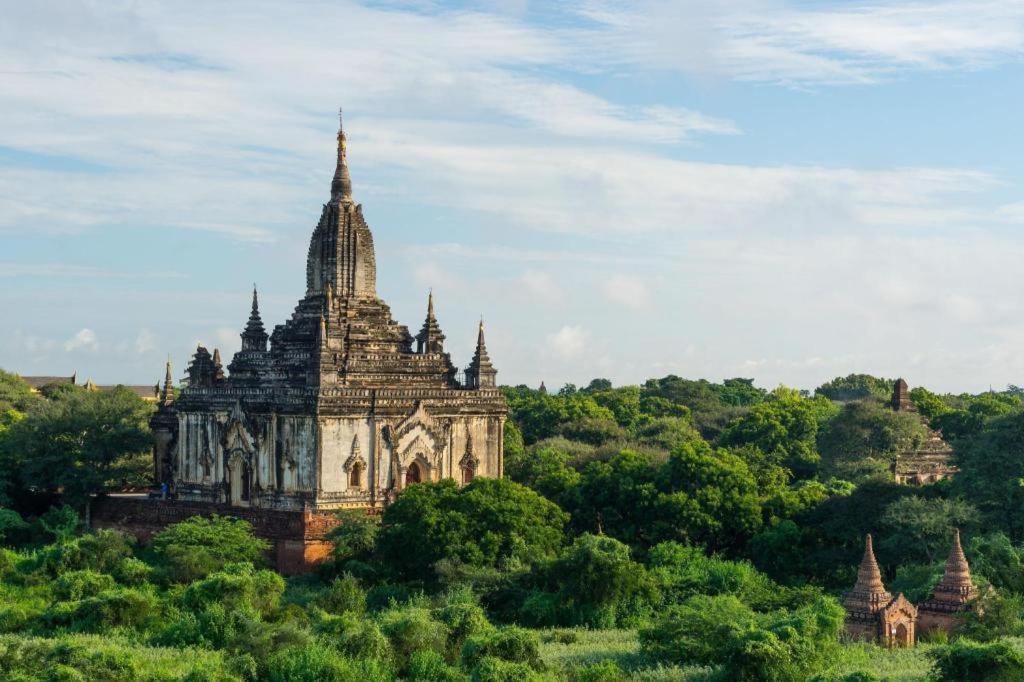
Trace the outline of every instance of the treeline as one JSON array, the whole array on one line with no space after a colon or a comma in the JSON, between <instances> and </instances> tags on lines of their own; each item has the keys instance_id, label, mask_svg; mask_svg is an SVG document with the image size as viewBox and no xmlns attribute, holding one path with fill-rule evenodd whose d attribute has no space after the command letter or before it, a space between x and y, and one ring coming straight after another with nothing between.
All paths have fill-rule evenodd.
<instances>
[{"instance_id":1,"label":"treeline","mask_svg":"<svg viewBox=\"0 0 1024 682\"><path fill-rule=\"evenodd\" d=\"M0 639L0 670L16 671L16 679L47 679L52 669L93 679L349 680L624 680L693 679L802 680L871 679L870 662L883 658L842 641L841 591L852 587L866 532L873 532L888 588L923 600L940 577L952 527L960 527L985 609L964 619L954 641L927 643L925 673L947 680L1024 676L1024 658L1013 636L1024 635L1024 486L1024 407L1018 390L952 397L916 389L910 394L918 414L890 410L891 380L858 375L834 380L812 392L763 389L742 378L716 383L668 377L619 388L604 379L550 393L523 387L505 388L512 415L506 429L506 480L478 479L463 488L449 481L412 485L378 518L346 512L334 535L335 553L316 575L285 581L264 569L261 544L240 521L195 519L170 528L142 547L113 532L83 533L71 506L84 512L88 495L144 478L138 447L148 409L127 399L66 389L41 397L0 384L0 456L8 465L0 531ZM893 485L890 468L897 454L923 443L929 428L941 428L956 449L957 479L919 488ZM571 667L545 663L544 650L573 645L581 631L636 632L637 651L625 656L585 657ZM91 470L80 486L56 465Z\"/></svg>"}]
</instances>

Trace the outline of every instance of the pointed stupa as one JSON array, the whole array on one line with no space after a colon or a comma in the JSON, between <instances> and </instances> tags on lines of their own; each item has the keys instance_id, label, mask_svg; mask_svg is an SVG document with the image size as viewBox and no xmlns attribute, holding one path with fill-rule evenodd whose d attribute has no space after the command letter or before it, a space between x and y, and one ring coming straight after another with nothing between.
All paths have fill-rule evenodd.
<instances>
[{"instance_id":1,"label":"pointed stupa","mask_svg":"<svg viewBox=\"0 0 1024 682\"><path fill-rule=\"evenodd\" d=\"M845 595L844 604L848 612L867 612L872 613L879 610L889 604L894 597L885 589L874 553L872 536L867 534L865 544L865 551L858 572L857 580L853 589Z\"/></svg>"},{"instance_id":2,"label":"pointed stupa","mask_svg":"<svg viewBox=\"0 0 1024 682\"><path fill-rule=\"evenodd\" d=\"M471 362L466 371L467 384L469 388L496 388L496 372L492 364L486 349L483 318L480 319L476 349Z\"/></svg>"},{"instance_id":3,"label":"pointed stupa","mask_svg":"<svg viewBox=\"0 0 1024 682\"><path fill-rule=\"evenodd\" d=\"M242 351L266 351L268 337L259 310L258 295L256 286L254 284L252 296L252 302L250 315L245 328L241 335L242 345Z\"/></svg>"},{"instance_id":4,"label":"pointed stupa","mask_svg":"<svg viewBox=\"0 0 1024 682\"><path fill-rule=\"evenodd\" d=\"M421 354L426 353L442 353L445 337L437 321L434 310L434 303L432 289L428 294L428 299L427 314L422 328L416 337L417 345L417 352Z\"/></svg>"},{"instance_id":5,"label":"pointed stupa","mask_svg":"<svg viewBox=\"0 0 1024 682\"><path fill-rule=\"evenodd\" d=\"M337 138L338 142L336 168L331 187L331 196L333 201L352 202L352 183L347 163L347 140L343 128L342 112L339 108L339 127Z\"/></svg>"},{"instance_id":6,"label":"pointed stupa","mask_svg":"<svg viewBox=\"0 0 1024 682\"><path fill-rule=\"evenodd\" d=\"M544 381L542 379L542 381L539 388L539 392L546 395L548 392L548 390Z\"/></svg>"},{"instance_id":7,"label":"pointed stupa","mask_svg":"<svg viewBox=\"0 0 1024 682\"><path fill-rule=\"evenodd\" d=\"M214 378L217 382L225 378L223 366L219 349L215 347L212 358L214 374Z\"/></svg>"},{"instance_id":8,"label":"pointed stupa","mask_svg":"<svg viewBox=\"0 0 1024 682\"><path fill-rule=\"evenodd\" d=\"M954 528L952 547L946 563L944 574L940 582L934 590L934 599L938 601L960 604L966 603L977 596L977 591L972 581L969 566L961 544L959 530Z\"/></svg>"},{"instance_id":9,"label":"pointed stupa","mask_svg":"<svg viewBox=\"0 0 1024 682\"><path fill-rule=\"evenodd\" d=\"M162 404L168 404L174 401L174 393L172 373L171 362L169 358L166 362L164 384L159 399Z\"/></svg>"}]
</instances>

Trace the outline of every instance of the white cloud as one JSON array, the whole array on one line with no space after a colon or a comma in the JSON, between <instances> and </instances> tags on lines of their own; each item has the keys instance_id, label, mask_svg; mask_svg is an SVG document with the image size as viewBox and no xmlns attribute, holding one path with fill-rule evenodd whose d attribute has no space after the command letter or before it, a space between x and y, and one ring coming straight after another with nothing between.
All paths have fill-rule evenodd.
<instances>
[{"instance_id":1,"label":"white cloud","mask_svg":"<svg viewBox=\"0 0 1024 682\"><path fill-rule=\"evenodd\" d=\"M974 69L1020 58L1024 52L1024 8L1018 0L847 3L825 8L783 0L736 0L732 2L644 0L629 3L598 1L580 3L580 13L597 24L602 46L623 63L748 80L801 84L835 84L872 82L909 71L963 69ZM600 53L595 45L592 51L599 60Z\"/></svg>"},{"instance_id":2,"label":"white cloud","mask_svg":"<svg viewBox=\"0 0 1024 682\"><path fill-rule=\"evenodd\" d=\"M85 350L94 351L98 350L99 345L96 333L92 330L88 328L83 328L65 342L64 346L65 350L69 352L81 349Z\"/></svg>"},{"instance_id":3,"label":"white cloud","mask_svg":"<svg viewBox=\"0 0 1024 682\"><path fill-rule=\"evenodd\" d=\"M635 277L624 275L613 275L603 283L603 292L606 298L613 303L635 310L642 310L651 306L650 293L646 284L641 280Z\"/></svg>"},{"instance_id":4,"label":"white cloud","mask_svg":"<svg viewBox=\"0 0 1024 682\"><path fill-rule=\"evenodd\" d=\"M548 347L563 359L573 359L579 357L587 349L590 339L590 332L578 325L565 325L558 331L547 336Z\"/></svg>"},{"instance_id":5,"label":"white cloud","mask_svg":"<svg viewBox=\"0 0 1024 682\"><path fill-rule=\"evenodd\" d=\"M157 338L155 334L148 329L143 328L138 334L135 341L135 349L137 353L142 354L148 353L156 349Z\"/></svg>"},{"instance_id":6,"label":"white cloud","mask_svg":"<svg viewBox=\"0 0 1024 682\"><path fill-rule=\"evenodd\" d=\"M532 270L528 270L521 275L518 281L524 290L537 301L549 305L557 305L563 302L565 294L562 288L555 280L550 273Z\"/></svg>"}]
</instances>

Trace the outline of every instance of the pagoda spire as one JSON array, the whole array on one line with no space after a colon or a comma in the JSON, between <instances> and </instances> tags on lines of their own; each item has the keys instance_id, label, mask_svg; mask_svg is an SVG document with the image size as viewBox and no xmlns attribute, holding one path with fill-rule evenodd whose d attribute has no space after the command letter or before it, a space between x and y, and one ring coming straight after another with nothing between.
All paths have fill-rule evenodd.
<instances>
[{"instance_id":1,"label":"pagoda spire","mask_svg":"<svg viewBox=\"0 0 1024 682\"><path fill-rule=\"evenodd\" d=\"M867 533L865 541L865 550L858 571L857 580L853 589L846 596L844 604L848 611L856 611L873 613L888 605L893 599L892 595L886 591L874 553L872 536Z\"/></svg>"},{"instance_id":2,"label":"pagoda spire","mask_svg":"<svg viewBox=\"0 0 1024 682\"><path fill-rule=\"evenodd\" d=\"M491 362L486 348L483 317L481 318L478 329L478 335L476 349L470 365L466 371L467 383L469 388L496 388L496 372Z\"/></svg>"},{"instance_id":3,"label":"pagoda spire","mask_svg":"<svg viewBox=\"0 0 1024 682\"><path fill-rule=\"evenodd\" d=\"M342 111L339 107L339 128L337 136L338 147L337 152L336 170L332 182L332 190L331 195L333 201L352 202L352 184L347 162L346 146L347 140L343 128Z\"/></svg>"},{"instance_id":4,"label":"pagoda spire","mask_svg":"<svg viewBox=\"0 0 1024 682\"><path fill-rule=\"evenodd\" d=\"M164 404L168 404L174 400L174 393L171 362L169 358L166 362L164 384L160 396L160 402Z\"/></svg>"},{"instance_id":5,"label":"pagoda spire","mask_svg":"<svg viewBox=\"0 0 1024 682\"><path fill-rule=\"evenodd\" d=\"M428 295L427 315L422 328L416 337L417 345L417 352L421 354L428 353L443 353L443 344L446 338L441 329L434 313L434 301L431 289Z\"/></svg>"},{"instance_id":6,"label":"pagoda spire","mask_svg":"<svg viewBox=\"0 0 1024 682\"><path fill-rule=\"evenodd\" d=\"M255 283L253 287L252 302L250 316L244 330L241 335L243 351L266 351L268 337L259 310L258 295Z\"/></svg>"},{"instance_id":7,"label":"pagoda spire","mask_svg":"<svg viewBox=\"0 0 1024 682\"><path fill-rule=\"evenodd\" d=\"M946 563L943 577L934 590L935 600L940 601L963 603L975 597L977 592L972 580L968 563L961 544L959 530L954 528L952 547Z\"/></svg>"}]
</instances>

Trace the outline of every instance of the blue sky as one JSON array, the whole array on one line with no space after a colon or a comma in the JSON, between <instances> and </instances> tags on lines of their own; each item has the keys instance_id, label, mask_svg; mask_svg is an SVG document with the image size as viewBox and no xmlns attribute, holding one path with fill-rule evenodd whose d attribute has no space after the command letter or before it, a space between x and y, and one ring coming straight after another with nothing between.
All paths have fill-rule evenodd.
<instances>
[{"instance_id":1,"label":"blue sky","mask_svg":"<svg viewBox=\"0 0 1024 682\"><path fill-rule=\"evenodd\" d=\"M1024 306L1020 273L1024 252L1024 149L1019 122L1024 105L1024 2L789 2L778 0L715 2L259 2L0 2L0 367L26 374L70 374L103 382L155 382L169 354L179 375L197 342L236 351L253 281L259 285L265 322L280 323L303 293L307 239L329 194L337 107L344 106L355 192L376 236L380 293L400 321L418 330L431 286L455 362L468 363L480 314L487 320L489 348L503 382L554 385L605 376L620 384L673 373L689 377L754 377L760 385L811 388L836 375L865 371L953 392L1024 383Z\"/></svg>"}]
</instances>

